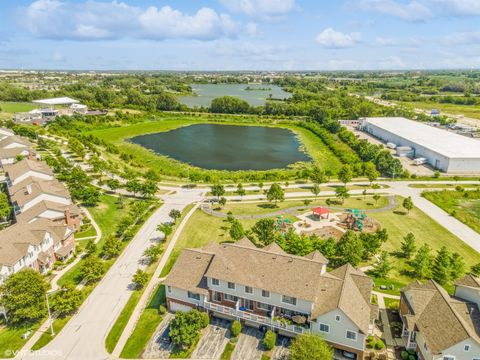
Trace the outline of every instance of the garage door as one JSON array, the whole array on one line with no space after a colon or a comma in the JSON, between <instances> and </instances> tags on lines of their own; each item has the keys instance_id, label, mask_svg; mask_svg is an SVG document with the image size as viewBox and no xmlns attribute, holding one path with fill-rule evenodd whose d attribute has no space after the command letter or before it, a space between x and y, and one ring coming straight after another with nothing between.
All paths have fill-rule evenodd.
<instances>
[{"instance_id":1,"label":"garage door","mask_svg":"<svg viewBox=\"0 0 480 360\"><path fill-rule=\"evenodd\" d=\"M191 307L186 305L182 304L172 301L170 301L170 311L175 312L179 311L186 312L187 312L192 309Z\"/></svg>"}]
</instances>

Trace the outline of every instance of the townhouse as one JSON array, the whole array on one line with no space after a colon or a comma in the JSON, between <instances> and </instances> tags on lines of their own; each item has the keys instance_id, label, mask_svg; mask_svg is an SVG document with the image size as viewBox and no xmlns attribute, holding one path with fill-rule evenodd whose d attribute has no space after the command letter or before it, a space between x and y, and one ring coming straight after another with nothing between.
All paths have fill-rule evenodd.
<instances>
[{"instance_id":1,"label":"townhouse","mask_svg":"<svg viewBox=\"0 0 480 360\"><path fill-rule=\"evenodd\" d=\"M372 279L348 264L327 273L327 261L320 252L315 251L303 257L286 254L278 245L274 243L264 248L258 248L246 238L235 243L212 244L200 249L187 249L183 250L165 281L167 306L170 311L186 311L193 307L208 312L214 316L230 319L237 319L249 326L266 329L272 329L280 334L291 337L305 333L318 333L335 348L337 352L347 352L350 358L364 359L366 337L373 332L374 323L378 310L371 302Z\"/></svg>"},{"instance_id":2,"label":"townhouse","mask_svg":"<svg viewBox=\"0 0 480 360\"><path fill-rule=\"evenodd\" d=\"M8 129L0 128L0 164L2 166L14 163L16 159L20 156L22 157L30 155L31 153L32 144L27 140L23 138L19 137L15 135Z\"/></svg>"},{"instance_id":3,"label":"townhouse","mask_svg":"<svg viewBox=\"0 0 480 360\"><path fill-rule=\"evenodd\" d=\"M419 359L424 360L480 360L480 280L470 275L456 282L454 295L450 296L447 291L433 280L422 283L418 281L409 285L401 291L400 312L403 324L403 334L407 348L415 351Z\"/></svg>"}]
</instances>

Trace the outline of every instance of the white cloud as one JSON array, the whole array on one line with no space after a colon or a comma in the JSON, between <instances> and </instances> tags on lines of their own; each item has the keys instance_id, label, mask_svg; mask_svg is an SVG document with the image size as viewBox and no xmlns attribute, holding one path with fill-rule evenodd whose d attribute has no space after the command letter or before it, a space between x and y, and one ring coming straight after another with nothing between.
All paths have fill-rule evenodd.
<instances>
[{"instance_id":1,"label":"white cloud","mask_svg":"<svg viewBox=\"0 0 480 360\"><path fill-rule=\"evenodd\" d=\"M460 45L465 45L480 44L480 32L458 32L460 33L455 33L448 35L444 37L444 40L446 44L451 46Z\"/></svg>"},{"instance_id":2,"label":"white cloud","mask_svg":"<svg viewBox=\"0 0 480 360\"><path fill-rule=\"evenodd\" d=\"M461 16L475 16L480 15L480 0L408 0L408 2L396 0L355 0L354 3L362 9L366 11L379 13L396 17L406 21L417 22L424 21L436 17Z\"/></svg>"},{"instance_id":3,"label":"white cloud","mask_svg":"<svg viewBox=\"0 0 480 360\"><path fill-rule=\"evenodd\" d=\"M220 0L220 3L232 12L242 13L250 17L268 20L274 20L282 18L296 8L295 0Z\"/></svg>"},{"instance_id":4,"label":"white cloud","mask_svg":"<svg viewBox=\"0 0 480 360\"><path fill-rule=\"evenodd\" d=\"M397 40L390 38L378 37L375 39L375 43L380 46L395 46L398 44Z\"/></svg>"},{"instance_id":5,"label":"white cloud","mask_svg":"<svg viewBox=\"0 0 480 360\"><path fill-rule=\"evenodd\" d=\"M253 22L249 22L245 27L246 31L249 36L254 37L258 35L258 28L257 24Z\"/></svg>"},{"instance_id":6,"label":"white cloud","mask_svg":"<svg viewBox=\"0 0 480 360\"><path fill-rule=\"evenodd\" d=\"M352 47L359 41L361 36L359 32L349 33L349 34L336 31L331 28L327 28L317 35L315 39L317 43L323 47L328 48L332 48L336 49Z\"/></svg>"},{"instance_id":7,"label":"white cloud","mask_svg":"<svg viewBox=\"0 0 480 360\"><path fill-rule=\"evenodd\" d=\"M129 37L134 38L158 40L170 38L183 38L203 40L209 40L224 37L234 36L237 27L227 14L220 14L210 8L202 8L192 15L183 13L168 6L142 8L128 5L122 2L114 1L109 2L89 1L75 3L59 0L37 0L22 10L22 24L35 36L41 38L81 40L105 40Z\"/></svg>"}]
</instances>

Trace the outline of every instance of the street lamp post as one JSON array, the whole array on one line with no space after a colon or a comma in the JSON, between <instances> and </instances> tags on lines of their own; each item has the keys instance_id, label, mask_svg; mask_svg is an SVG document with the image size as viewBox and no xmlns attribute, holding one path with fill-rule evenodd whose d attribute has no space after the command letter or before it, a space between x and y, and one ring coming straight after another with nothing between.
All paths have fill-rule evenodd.
<instances>
[{"instance_id":1,"label":"street lamp post","mask_svg":"<svg viewBox=\"0 0 480 360\"><path fill-rule=\"evenodd\" d=\"M48 314L48 316L50 323L50 328L52 338L55 335L53 327L53 319L52 319L50 307L49 302L49 295L61 291L65 291L67 290L64 288L49 292L46 292L46 302Z\"/></svg>"}]
</instances>

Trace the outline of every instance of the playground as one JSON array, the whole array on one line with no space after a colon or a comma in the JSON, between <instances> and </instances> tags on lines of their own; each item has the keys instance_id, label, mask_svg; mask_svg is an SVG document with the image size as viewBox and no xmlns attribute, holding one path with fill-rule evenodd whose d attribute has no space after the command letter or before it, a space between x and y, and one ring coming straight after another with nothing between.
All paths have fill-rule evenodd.
<instances>
[{"instance_id":1,"label":"playground","mask_svg":"<svg viewBox=\"0 0 480 360\"><path fill-rule=\"evenodd\" d=\"M365 211L354 209L346 209L343 211L335 212L328 208L324 207L318 207L298 216L299 221L293 223L282 221L280 217L277 217L277 230L284 231L292 226L298 234L312 235L316 235L322 238L328 238L332 237L338 240L347 230L352 230L356 232L363 232L372 233L381 229L380 223L366 215Z\"/></svg>"}]
</instances>

